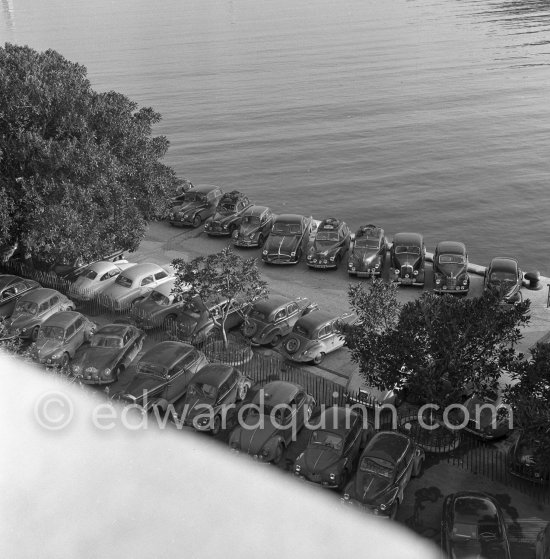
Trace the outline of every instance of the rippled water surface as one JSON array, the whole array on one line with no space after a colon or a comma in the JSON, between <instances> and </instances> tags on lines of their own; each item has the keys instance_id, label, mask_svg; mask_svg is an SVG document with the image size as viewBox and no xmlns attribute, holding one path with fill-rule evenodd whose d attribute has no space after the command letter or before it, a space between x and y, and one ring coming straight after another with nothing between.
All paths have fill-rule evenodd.
<instances>
[{"instance_id":1,"label":"rippled water surface","mask_svg":"<svg viewBox=\"0 0 550 559\"><path fill-rule=\"evenodd\" d=\"M523 268L550 272L550 4L545 0L409 0L276 0L115 0L47 0L0 0L0 39L41 49L52 48L85 66L96 90L118 90L142 105L151 106L164 115L158 130L172 142L166 162L195 183L217 183L227 189L243 189L258 203L271 205L275 211L299 211L321 218L330 214L344 219L354 228L368 221L384 226L390 238L398 231L415 230L424 233L430 251L439 240L462 240L468 245L471 260L484 265L495 255L516 256Z\"/></svg>"}]
</instances>

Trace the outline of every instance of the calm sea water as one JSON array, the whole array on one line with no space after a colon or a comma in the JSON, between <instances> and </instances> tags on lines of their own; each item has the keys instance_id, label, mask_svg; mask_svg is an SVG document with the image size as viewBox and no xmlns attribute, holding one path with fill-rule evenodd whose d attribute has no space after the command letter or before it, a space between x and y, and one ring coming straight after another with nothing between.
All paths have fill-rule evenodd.
<instances>
[{"instance_id":1,"label":"calm sea water","mask_svg":"<svg viewBox=\"0 0 550 559\"><path fill-rule=\"evenodd\" d=\"M345 219L353 228L370 221L385 227L390 238L399 231L414 230L424 233L430 251L439 240L462 240L468 246L471 260L484 265L495 255L517 256L522 267L550 273L550 4L545 0L339 0L164 0L155 3L148 0L0 0L0 39L42 50L52 48L87 67L89 77L96 90L118 90L143 106L151 106L164 116L156 131L169 137L171 145L166 162L195 183L218 183L226 189L246 190L257 203L269 205L276 211L297 211L319 218L330 215Z\"/></svg>"}]
</instances>

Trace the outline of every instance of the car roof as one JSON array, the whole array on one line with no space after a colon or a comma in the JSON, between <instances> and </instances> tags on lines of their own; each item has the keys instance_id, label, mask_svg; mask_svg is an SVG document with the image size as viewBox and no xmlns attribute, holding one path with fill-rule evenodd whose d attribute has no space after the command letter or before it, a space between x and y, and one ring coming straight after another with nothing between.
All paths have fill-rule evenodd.
<instances>
[{"instance_id":1,"label":"car roof","mask_svg":"<svg viewBox=\"0 0 550 559\"><path fill-rule=\"evenodd\" d=\"M64 328L68 326L78 318L82 316L79 312L73 311L61 311L54 314L47 319L43 324L43 326L58 326Z\"/></svg>"},{"instance_id":2,"label":"car roof","mask_svg":"<svg viewBox=\"0 0 550 559\"><path fill-rule=\"evenodd\" d=\"M20 300L36 302L38 303L50 298L50 297L54 295L63 296L61 293L53 289L47 288L37 288L23 295Z\"/></svg>"},{"instance_id":3,"label":"car roof","mask_svg":"<svg viewBox=\"0 0 550 559\"><path fill-rule=\"evenodd\" d=\"M189 191L191 192L202 193L207 193L215 189L219 189L221 192L221 188L219 186L208 184L199 184L201 185L196 185L193 190Z\"/></svg>"},{"instance_id":4,"label":"car roof","mask_svg":"<svg viewBox=\"0 0 550 559\"><path fill-rule=\"evenodd\" d=\"M465 255L466 253L466 247L464 243L455 241L442 241L437 244L436 251L440 253L456 254Z\"/></svg>"},{"instance_id":5,"label":"car roof","mask_svg":"<svg viewBox=\"0 0 550 559\"><path fill-rule=\"evenodd\" d=\"M463 492L458 492L453 495L453 510L455 514L459 514L463 517L472 516L480 514L486 515L488 512L497 516L499 516L499 506L491 496L485 493L476 491L461 491ZM483 505L483 511L476 511L476 506Z\"/></svg>"},{"instance_id":6,"label":"car roof","mask_svg":"<svg viewBox=\"0 0 550 559\"><path fill-rule=\"evenodd\" d=\"M341 227L340 226L344 224L344 222L336 218L330 217L329 218L323 219L318 226L318 231L325 230L337 230Z\"/></svg>"},{"instance_id":7,"label":"car roof","mask_svg":"<svg viewBox=\"0 0 550 559\"><path fill-rule=\"evenodd\" d=\"M412 244L422 244L423 240L423 234L406 232L401 232L403 233L398 233L394 235L393 242L394 245L401 243L407 244L411 243Z\"/></svg>"},{"instance_id":8,"label":"car roof","mask_svg":"<svg viewBox=\"0 0 550 559\"><path fill-rule=\"evenodd\" d=\"M89 270L95 271L99 274L106 272L114 268L118 268L119 267L116 262L108 261L97 261L87 266L83 271L84 273Z\"/></svg>"},{"instance_id":9,"label":"car roof","mask_svg":"<svg viewBox=\"0 0 550 559\"><path fill-rule=\"evenodd\" d=\"M364 451L364 456L377 457L390 462L396 464L411 443L411 440L405 435L400 433L388 431L389 432L380 432L375 435L368 444Z\"/></svg>"},{"instance_id":10,"label":"car roof","mask_svg":"<svg viewBox=\"0 0 550 559\"><path fill-rule=\"evenodd\" d=\"M268 314L278 308L286 305L293 300L285 296L275 295L271 295L268 299L264 299L256 302L254 305L254 309L258 311L263 313Z\"/></svg>"},{"instance_id":11,"label":"car roof","mask_svg":"<svg viewBox=\"0 0 550 559\"><path fill-rule=\"evenodd\" d=\"M357 239L364 236L368 238L377 239L382 236L384 231L382 228L372 224L366 224L368 225L363 225L359 227L355 235Z\"/></svg>"},{"instance_id":12,"label":"car roof","mask_svg":"<svg viewBox=\"0 0 550 559\"><path fill-rule=\"evenodd\" d=\"M131 328L131 325L125 324L107 324L96 331L95 335L100 334L110 336L108 335L118 336L122 336L127 330Z\"/></svg>"},{"instance_id":13,"label":"car roof","mask_svg":"<svg viewBox=\"0 0 550 559\"><path fill-rule=\"evenodd\" d=\"M299 391L304 389L300 385L285 381L277 380L279 381L272 381L261 388L264 390L264 401L270 404L283 403L290 401ZM254 403L259 398L260 393L259 391L254 399Z\"/></svg>"},{"instance_id":14,"label":"car roof","mask_svg":"<svg viewBox=\"0 0 550 559\"><path fill-rule=\"evenodd\" d=\"M7 275L0 275L0 289L2 289L13 283L17 282L22 280L23 279L19 277L14 275L10 275L6 274Z\"/></svg>"},{"instance_id":15,"label":"car roof","mask_svg":"<svg viewBox=\"0 0 550 559\"><path fill-rule=\"evenodd\" d=\"M249 207L244 211L243 216L260 216L267 210L269 210L269 208L265 206L257 205L253 205Z\"/></svg>"},{"instance_id":16,"label":"car roof","mask_svg":"<svg viewBox=\"0 0 550 559\"><path fill-rule=\"evenodd\" d=\"M491 262L489 267L491 271L509 271L511 270L516 271L518 267L518 263L516 259L507 257L494 257Z\"/></svg>"},{"instance_id":17,"label":"car roof","mask_svg":"<svg viewBox=\"0 0 550 559\"><path fill-rule=\"evenodd\" d=\"M132 266L123 271L120 275L132 280L145 275L152 273L156 273L160 271L165 271L160 265L152 263L140 263ZM166 273L169 274L169 272Z\"/></svg>"},{"instance_id":18,"label":"car roof","mask_svg":"<svg viewBox=\"0 0 550 559\"><path fill-rule=\"evenodd\" d=\"M333 320L343 318L346 313L340 315L336 315L330 312L321 310L315 310L297 319L297 323L304 328L309 332L310 332L326 323L333 321Z\"/></svg>"},{"instance_id":19,"label":"car roof","mask_svg":"<svg viewBox=\"0 0 550 559\"><path fill-rule=\"evenodd\" d=\"M140 361L158 363L159 365L169 367L180 359L194 350L193 346L184 342L172 341L163 341L148 349L141 357Z\"/></svg>"},{"instance_id":20,"label":"car roof","mask_svg":"<svg viewBox=\"0 0 550 559\"><path fill-rule=\"evenodd\" d=\"M245 194L237 190L234 190L229 192L225 192L222 196L220 200L220 203L227 202L235 202L239 200L244 198L248 198Z\"/></svg>"},{"instance_id":21,"label":"car roof","mask_svg":"<svg viewBox=\"0 0 550 559\"><path fill-rule=\"evenodd\" d=\"M229 378L233 372L235 368L230 365L219 363L212 363L206 365L197 372L193 378L193 383L199 383L209 384L213 386L219 386Z\"/></svg>"},{"instance_id":22,"label":"car roof","mask_svg":"<svg viewBox=\"0 0 550 559\"><path fill-rule=\"evenodd\" d=\"M322 431L329 431L341 433L346 433L359 416L357 412L346 406L334 406L323 410L319 418L318 424L322 426Z\"/></svg>"},{"instance_id":23,"label":"car roof","mask_svg":"<svg viewBox=\"0 0 550 559\"><path fill-rule=\"evenodd\" d=\"M279 222L288 223L301 223L304 216L297 214L281 214L275 218L275 223L281 223Z\"/></svg>"}]
</instances>

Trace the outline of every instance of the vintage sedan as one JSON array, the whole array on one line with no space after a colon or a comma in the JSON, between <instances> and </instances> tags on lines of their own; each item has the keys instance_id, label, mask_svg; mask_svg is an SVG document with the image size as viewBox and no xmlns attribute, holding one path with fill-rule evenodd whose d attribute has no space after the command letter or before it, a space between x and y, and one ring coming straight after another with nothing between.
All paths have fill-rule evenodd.
<instances>
[{"instance_id":1,"label":"vintage sedan","mask_svg":"<svg viewBox=\"0 0 550 559\"><path fill-rule=\"evenodd\" d=\"M70 373L84 384L94 384L98 385L111 384L117 380L119 375L126 369L141 350L145 336L141 330L131 324L112 323L104 326L95 332L89 344L83 345L78 349L70 366Z\"/></svg>"},{"instance_id":2,"label":"vintage sedan","mask_svg":"<svg viewBox=\"0 0 550 559\"><path fill-rule=\"evenodd\" d=\"M61 293L53 289L47 288L37 288L28 292L19 299L9 320L9 330L11 334L17 334L21 339L26 339L30 338L33 342L37 340L40 327L50 316L60 311L71 310L75 310L75 305L71 300Z\"/></svg>"},{"instance_id":3,"label":"vintage sedan","mask_svg":"<svg viewBox=\"0 0 550 559\"><path fill-rule=\"evenodd\" d=\"M484 289L496 289L504 303L514 304L522 301L522 295L521 290L523 277L523 273L520 269L516 259L504 257L495 257L492 260L488 269L486 270L484 280Z\"/></svg>"},{"instance_id":4,"label":"vintage sedan","mask_svg":"<svg viewBox=\"0 0 550 559\"><path fill-rule=\"evenodd\" d=\"M176 280L174 276L160 285L148 294L146 297L139 300L132 306L132 315L141 328L148 329L160 326L171 326L175 321L179 312L184 306L181 295L172 293Z\"/></svg>"},{"instance_id":5,"label":"vintage sedan","mask_svg":"<svg viewBox=\"0 0 550 559\"><path fill-rule=\"evenodd\" d=\"M33 348L34 357L41 363L50 366L66 367L75 354L79 347L90 340L97 327L94 323L78 312L72 311L60 311L50 316L41 326L38 333L38 337Z\"/></svg>"},{"instance_id":6,"label":"vintage sedan","mask_svg":"<svg viewBox=\"0 0 550 559\"><path fill-rule=\"evenodd\" d=\"M103 305L117 311L127 310L136 302L148 295L151 291L172 278L174 273L168 271L157 264L149 263L141 263L133 266L121 272L116 278L113 284L103 291L99 299Z\"/></svg>"},{"instance_id":7,"label":"vintage sedan","mask_svg":"<svg viewBox=\"0 0 550 559\"><path fill-rule=\"evenodd\" d=\"M381 276L386 260L388 245L384 230L376 225L369 224L360 227L356 232L348 259L348 274L360 277L374 277Z\"/></svg>"},{"instance_id":8,"label":"vintage sedan","mask_svg":"<svg viewBox=\"0 0 550 559\"><path fill-rule=\"evenodd\" d=\"M282 214L275 219L271 230L262 250L262 259L265 263L272 264L295 264L300 261L305 246L308 242L313 225L313 221L312 217L306 217L295 214Z\"/></svg>"},{"instance_id":9,"label":"vintage sedan","mask_svg":"<svg viewBox=\"0 0 550 559\"><path fill-rule=\"evenodd\" d=\"M485 559L511 559L510 547L508 537L505 517L497 501L492 497L484 493L476 491L464 491L447 495L443 502L443 506L441 526L441 547L448 557L465 558L483 557Z\"/></svg>"},{"instance_id":10,"label":"vintage sedan","mask_svg":"<svg viewBox=\"0 0 550 559\"><path fill-rule=\"evenodd\" d=\"M271 230L275 216L268 207L257 205L252 205L243 212L239 227L233 232L232 241L235 246L244 247L262 247Z\"/></svg>"},{"instance_id":11,"label":"vintage sedan","mask_svg":"<svg viewBox=\"0 0 550 559\"><path fill-rule=\"evenodd\" d=\"M225 311L228 302L226 298L218 298L205 303L199 297L195 297L192 301L178 310L174 322L175 329L177 333L178 338L194 344L200 343L207 339L219 327L215 324L222 316ZM230 311L225 323L225 330L228 331L239 326L243 323L246 310L245 306L237 306Z\"/></svg>"},{"instance_id":12,"label":"vintage sedan","mask_svg":"<svg viewBox=\"0 0 550 559\"><path fill-rule=\"evenodd\" d=\"M238 369L231 365L217 363L204 366L194 377L188 388L185 398L174 407L173 419L176 424L183 424L194 427L198 431L209 432L215 436L227 426L226 422L230 411L239 403L243 401L252 385L252 381Z\"/></svg>"},{"instance_id":13,"label":"vintage sedan","mask_svg":"<svg viewBox=\"0 0 550 559\"><path fill-rule=\"evenodd\" d=\"M468 257L465 245L461 242L447 241L442 241L437 244L433 259L434 292L442 294L444 293L455 294L467 294L470 286L470 278L468 272Z\"/></svg>"},{"instance_id":14,"label":"vintage sedan","mask_svg":"<svg viewBox=\"0 0 550 559\"><path fill-rule=\"evenodd\" d=\"M286 336L282 343L282 352L285 357L296 362L313 362L316 366L323 361L326 355L344 346L345 341L338 324L354 324L358 319L357 315L349 311L337 316L320 310L316 310L301 317L295 324L290 334Z\"/></svg>"},{"instance_id":15,"label":"vintage sedan","mask_svg":"<svg viewBox=\"0 0 550 559\"><path fill-rule=\"evenodd\" d=\"M169 215L169 223L174 226L191 226L195 228L199 227L204 221L215 213L217 205L223 194L222 190L219 186L211 185L198 185L186 193L185 192L183 204L172 208Z\"/></svg>"},{"instance_id":16,"label":"vintage sedan","mask_svg":"<svg viewBox=\"0 0 550 559\"><path fill-rule=\"evenodd\" d=\"M390 251L390 279L404 285L410 285L423 286L425 282L425 253L426 251L423 236L417 233L399 233L394 236L392 247Z\"/></svg>"},{"instance_id":17,"label":"vintage sedan","mask_svg":"<svg viewBox=\"0 0 550 559\"><path fill-rule=\"evenodd\" d=\"M287 297L274 295L267 299L258 301L254 304L243 325L242 330L244 336L250 339L252 344L256 346L262 345L274 347L279 344L283 337L287 335L300 317L318 308L317 303L310 303L309 299L302 297L297 297L293 299Z\"/></svg>"},{"instance_id":18,"label":"vintage sedan","mask_svg":"<svg viewBox=\"0 0 550 559\"><path fill-rule=\"evenodd\" d=\"M356 476L346 487L343 499L345 503L356 505L366 511L378 516L394 519L400 504L404 498L404 491L411 477L420 476L425 458L425 452L414 443L412 439L401 433L389 431L377 433L367 444L361 455Z\"/></svg>"},{"instance_id":19,"label":"vintage sedan","mask_svg":"<svg viewBox=\"0 0 550 559\"><path fill-rule=\"evenodd\" d=\"M42 286L39 283L30 279L24 279L14 275L0 275L0 318L7 318L11 316L18 300L27 293Z\"/></svg>"},{"instance_id":20,"label":"vintage sedan","mask_svg":"<svg viewBox=\"0 0 550 559\"><path fill-rule=\"evenodd\" d=\"M312 431L305 451L297 456L294 466L294 473L301 478L324 487L342 490L356 467L356 463L362 448L373 433L373 428L369 424L365 430L361 413L354 412L351 408L334 406L323 411L316 422L320 427Z\"/></svg>"},{"instance_id":21,"label":"vintage sedan","mask_svg":"<svg viewBox=\"0 0 550 559\"><path fill-rule=\"evenodd\" d=\"M232 236L234 231L238 229L245 211L250 208L252 204L247 196L237 190L224 194L219 201L214 215L206 220L205 225L205 232L210 236Z\"/></svg>"},{"instance_id":22,"label":"vintage sedan","mask_svg":"<svg viewBox=\"0 0 550 559\"><path fill-rule=\"evenodd\" d=\"M547 483L550 481L550 464L544 464L537 460L535 452L535 448L541 445L539 441L528 438L524 431L520 430L512 446L510 447L508 456L509 466L509 472L513 475L527 480L532 482Z\"/></svg>"},{"instance_id":23,"label":"vintage sedan","mask_svg":"<svg viewBox=\"0 0 550 559\"><path fill-rule=\"evenodd\" d=\"M337 268L349 249L351 236L351 231L345 222L334 218L328 218L321 221L317 228L314 239L310 245L306 259L306 262L309 267L318 269Z\"/></svg>"},{"instance_id":24,"label":"vintage sedan","mask_svg":"<svg viewBox=\"0 0 550 559\"><path fill-rule=\"evenodd\" d=\"M297 384L278 380L267 384L257 392L253 399L249 410L244 419L244 425L239 425L230 433L229 446L235 452L244 452L261 462L277 464L281 461L285 450L312 415L315 404L314 398L306 392L304 388Z\"/></svg>"},{"instance_id":25,"label":"vintage sedan","mask_svg":"<svg viewBox=\"0 0 550 559\"><path fill-rule=\"evenodd\" d=\"M162 341L143 353L136 366L136 373L128 387L120 394L113 396L119 399L139 406L146 412L156 407L160 411L166 411L169 405L184 397L197 372L207 365L208 361L204 354L189 344L175 341Z\"/></svg>"},{"instance_id":26,"label":"vintage sedan","mask_svg":"<svg viewBox=\"0 0 550 559\"><path fill-rule=\"evenodd\" d=\"M74 282L70 286L69 293L73 299L83 301L89 301L101 293L107 288L113 284L118 276L122 271L135 265L124 260L113 261L99 261L91 264L80 273Z\"/></svg>"}]
</instances>

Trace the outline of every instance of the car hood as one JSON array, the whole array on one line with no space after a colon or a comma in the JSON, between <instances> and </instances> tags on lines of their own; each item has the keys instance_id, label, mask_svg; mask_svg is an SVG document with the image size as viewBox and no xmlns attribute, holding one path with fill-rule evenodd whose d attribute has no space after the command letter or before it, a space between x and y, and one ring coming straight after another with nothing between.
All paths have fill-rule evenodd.
<instances>
[{"instance_id":1,"label":"car hood","mask_svg":"<svg viewBox=\"0 0 550 559\"><path fill-rule=\"evenodd\" d=\"M171 211L174 213L187 213L190 211L196 211L203 208L207 206L207 203L188 202L176 207Z\"/></svg>"},{"instance_id":2,"label":"car hood","mask_svg":"<svg viewBox=\"0 0 550 559\"><path fill-rule=\"evenodd\" d=\"M352 261L356 263L362 263L367 264L368 259L374 260L378 253L379 250L366 247L364 249L363 247L359 248L355 247L352 252L351 257Z\"/></svg>"},{"instance_id":3,"label":"car hood","mask_svg":"<svg viewBox=\"0 0 550 559\"><path fill-rule=\"evenodd\" d=\"M358 472L354 485L355 497L358 500L366 504L379 504L383 499L383 497L390 485L390 480L381 476L365 472Z\"/></svg>"},{"instance_id":4,"label":"car hood","mask_svg":"<svg viewBox=\"0 0 550 559\"><path fill-rule=\"evenodd\" d=\"M84 367L94 367L99 370L110 366L116 358L120 349L121 348L115 348L93 347L89 346L84 349L80 349L75 356L72 364Z\"/></svg>"},{"instance_id":5,"label":"car hood","mask_svg":"<svg viewBox=\"0 0 550 559\"><path fill-rule=\"evenodd\" d=\"M263 416L264 423L263 427L258 426L253 429L238 428L237 435L233 440L233 441L237 442L241 450L250 454L258 454L269 440L270 440L277 431L277 427L271 423L269 416ZM245 424L252 426L259 422L261 418L257 416L254 416L253 420L246 420Z\"/></svg>"},{"instance_id":6,"label":"car hood","mask_svg":"<svg viewBox=\"0 0 550 559\"><path fill-rule=\"evenodd\" d=\"M266 250L270 253L278 253L283 254L290 255L290 253L296 251L300 243L300 236L270 236L264 246L264 250Z\"/></svg>"},{"instance_id":7,"label":"car hood","mask_svg":"<svg viewBox=\"0 0 550 559\"><path fill-rule=\"evenodd\" d=\"M165 383L165 380L161 378L146 374L138 373L129 385L124 391L123 396L128 395L132 396L132 400L138 401L142 399L145 393L151 394Z\"/></svg>"},{"instance_id":8,"label":"car hood","mask_svg":"<svg viewBox=\"0 0 550 559\"><path fill-rule=\"evenodd\" d=\"M341 459L341 455L333 449L325 446L319 446L315 447L306 448L303 458L304 469L311 474L318 474L334 466Z\"/></svg>"},{"instance_id":9,"label":"car hood","mask_svg":"<svg viewBox=\"0 0 550 559\"><path fill-rule=\"evenodd\" d=\"M400 267L405 265L409 265L413 267L413 268L418 266L422 260L422 255L414 255L405 253L403 254L397 254L399 255L394 254L393 258L395 263Z\"/></svg>"},{"instance_id":10,"label":"car hood","mask_svg":"<svg viewBox=\"0 0 550 559\"><path fill-rule=\"evenodd\" d=\"M313 245L313 249L315 254L324 255L329 255L337 251L340 246L339 242L330 243L314 241Z\"/></svg>"},{"instance_id":11,"label":"car hood","mask_svg":"<svg viewBox=\"0 0 550 559\"><path fill-rule=\"evenodd\" d=\"M437 264L437 271L443 274L448 277L452 278L456 278L460 275L466 272L467 268L467 264L456 264L449 263L445 264Z\"/></svg>"},{"instance_id":12,"label":"car hood","mask_svg":"<svg viewBox=\"0 0 550 559\"><path fill-rule=\"evenodd\" d=\"M235 217L237 217L235 213L226 214L224 213L217 212L213 215L212 219L212 223L215 223L222 224L231 222Z\"/></svg>"},{"instance_id":13,"label":"car hood","mask_svg":"<svg viewBox=\"0 0 550 559\"><path fill-rule=\"evenodd\" d=\"M12 330L15 329L29 328L41 323L41 318L36 315L30 314L31 313L22 312L11 318L11 322L10 327Z\"/></svg>"},{"instance_id":14,"label":"car hood","mask_svg":"<svg viewBox=\"0 0 550 559\"><path fill-rule=\"evenodd\" d=\"M39 358L45 358L59 350L63 347L63 341L59 340L47 339L43 339L36 342L36 348Z\"/></svg>"},{"instance_id":15,"label":"car hood","mask_svg":"<svg viewBox=\"0 0 550 559\"><path fill-rule=\"evenodd\" d=\"M198 396L191 398L186 398L182 407L181 412L185 412L185 419L188 421L192 421L196 417L201 415L208 416L208 410L212 410L214 408L214 404L213 400L206 399Z\"/></svg>"},{"instance_id":16,"label":"car hood","mask_svg":"<svg viewBox=\"0 0 550 559\"><path fill-rule=\"evenodd\" d=\"M241 236L245 236L250 235L255 233L259 230L261 226L259 225L247 224L241 224L239 229L239 233Z\"/></svg>"}]
</instances>

